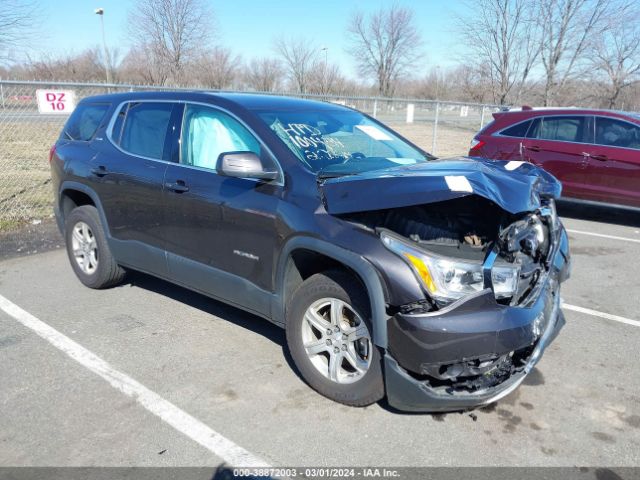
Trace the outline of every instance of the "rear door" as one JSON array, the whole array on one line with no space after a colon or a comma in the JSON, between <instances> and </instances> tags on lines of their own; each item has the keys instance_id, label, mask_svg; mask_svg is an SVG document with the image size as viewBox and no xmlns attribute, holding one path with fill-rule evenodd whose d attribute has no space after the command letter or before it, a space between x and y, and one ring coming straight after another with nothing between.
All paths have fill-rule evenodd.
<instances>
[{"instance_id":1,"label":"rear door","mask_svg":"<svg viewBox=\"0 0 640 480\"><path fill-rule=\"evenodd\" d=\"M640 207L640 126L625 120L602 116L595 116L595 143L588 148L589 154L586 185L588 198L593 200Z\"/></svg>"},{"instance_id":2,"label":"rear door","mask_svg":"<svg viewBox=\"0 0 640 480\"><path fill-rule=\"evenodd\" d=\"M101 201L112 238L112 248L119 261L142 270L162 275L168 273L164 256L162 193L164 176L168 163L168 138L174 103L150 101L138 102L132 101L120 106L107 130L108 140L102 139L102 146L90 164L94 188Z\"/></svg>"},{"instance_id":3,"label":"rear door","mask_svg":"<svg viewBox=\"0 0 640 480\"><path fill-rule=\"evenodd\" d=\"M92 183L94 179L89 173L91 162L100 148L103 140L97 133L109 121L108 114L112 109L112 105L108 103L82 101L75 109L65 125L60 137L56 143L56 156L63 162L59 163L54 161L51 165L55 191L59 191L60 181L67 180Z\"/></svg>"},{"instance_id":4,"label":"rear door","mask_svg":"<svg viewBox=\"0 0 640 480\"><path fill-rule=\"evenodd\" d=\"M523 159L543 168L560 180L563 186L563 195L573 197L581 197L585 191L586 171L588 160L588 154L586 150L593 137L592 117L576 115L559 115L557 116L547 116L536 118L531 125L523 142Z\"/></svg>"},{"instance_id":5,"label":"rear door","mask_svg":"<svg viewBox=\"0 0 640 480\"><path fill-rule=\"evenodd\" d=\"M495 149L491 156L492 159L501 160L523 160L523 143L527 133L532 123L531 119L517 123L494 134L493 135L490 142Z\"/></svg>"},{"instance_id":6,"label":"rear door","mask_svg":"<svg viewBox=\"0 0 640 480\"><path fill-rule=\"evenodd\" d=\"M166 172L164 202L166 206L166 248L171 278L185 285L260 313L267 307L264 293L272 289L273 267L276 245L278 241L277 214L282 188L282 180L266 183L255 180L220 176L215 170L220 153L236 151L252 151L261 157L264 163L273 161L270 154L254 135L234 117L224 111L204 105L187 104L184 110L180 143L179 163L172 163Z\"/></svg>"}]
</instances>

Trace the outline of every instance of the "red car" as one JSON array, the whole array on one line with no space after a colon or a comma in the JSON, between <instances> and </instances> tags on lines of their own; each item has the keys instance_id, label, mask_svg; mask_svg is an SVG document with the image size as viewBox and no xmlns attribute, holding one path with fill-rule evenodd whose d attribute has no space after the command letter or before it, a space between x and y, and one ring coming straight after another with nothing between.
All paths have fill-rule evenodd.
<instances>
[{"instance_id":1,"label":"red car","mask_svg":"<svg viewBox=\"0 0 640 480\"><path fill-rule=\"evenodd\" d=\"M525 161L540 166L557 177L563 183L563 197L640 208L640 114L614 111L566 108L562 109L535 109L524 107L520 110L493 113L494 120L480 131L471 142L470 156L501 160Z\"/></svg>"}]
</instances>

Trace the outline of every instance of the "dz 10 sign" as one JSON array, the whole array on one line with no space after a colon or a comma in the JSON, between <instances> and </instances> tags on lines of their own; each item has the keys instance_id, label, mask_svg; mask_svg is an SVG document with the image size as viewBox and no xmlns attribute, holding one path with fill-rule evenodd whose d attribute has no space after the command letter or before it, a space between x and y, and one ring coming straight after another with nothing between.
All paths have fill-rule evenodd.
<instances>
[{"instance_id":1,"label":"dz 10 sign","mask_svg":"<svg viewBox=\"0 0 640 480\"><path fill-rule=\"evenodd\" d=\"M75 92L71 90L36 90L39 114L69 114L75 109Z\"/></svg>"}]
</instances>

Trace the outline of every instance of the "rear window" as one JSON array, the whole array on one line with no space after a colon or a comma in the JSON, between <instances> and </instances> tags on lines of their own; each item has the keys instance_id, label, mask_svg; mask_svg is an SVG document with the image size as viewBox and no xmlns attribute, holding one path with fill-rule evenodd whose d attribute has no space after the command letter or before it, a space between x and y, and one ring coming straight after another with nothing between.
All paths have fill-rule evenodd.
<instances>
[{"instance_id":1,"label":"rear window","mask_svg":"<svg viewBox=\"0 0 640 480\"><path fill-rule=\"evenodd\" d=\"M112 140L124 150L133 154L153 159L162 159L166 136L173 107L173 103L159 102L142 102L138 103L130 103L126 111L119 111L112 132Z\"/></svg>"},{"instance_id":2,"label":"rear window","mask_svg":"<svg viewBox=\"0 0 640 480\"><path fill-rule=\"evenodd\" d=\"M69 140L82 141L88 141L92 139L105 116L110 106L109 104L80 103L73 112L65 125L63 132L64 136Z\"/></svg>"},{"instance_id":3,"label":"rear window","mask_svg":"<svg viewBox=\"0 0 640 480\"><path fill-rule=\"evenodd\" d=\"M515 125L501 131L499 135L505 136L514 137L518 137L525 138L526 134L531 123L531 120L530 120Z\"/></svg>"}]
</instances>

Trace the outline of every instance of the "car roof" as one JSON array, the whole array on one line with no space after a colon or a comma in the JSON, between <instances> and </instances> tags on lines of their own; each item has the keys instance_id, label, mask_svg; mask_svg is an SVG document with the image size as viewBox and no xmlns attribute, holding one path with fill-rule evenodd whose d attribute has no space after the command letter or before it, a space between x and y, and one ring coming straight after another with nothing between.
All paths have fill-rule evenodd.
<instances>
[{"instance_id":1,"label":"car roof","mask_svg":"<svg viewBox=\"0 0 640 480\"><path fill-rule=\"evenodd\" d=\"M563 107L547 107L537 108L525 107L523 108L494 112L493 116L496 121L488 124L485 133L497 131L510 125L522 122L530 119L544 116L561 115L594 115L611 117L629 121L636 124L640 124L640 114L636 112L631 112L614 110L587 108Z\"/></svg>"},{"instance_id":2,"label":"car roof","mask_svg":"<svg viewBox=\"0 0 640 480\"><path fill-rule=\"evenodd\" d=\"M211 95L229 100L238 104L250 110L284 109L289 110L330 109L345 108L341 105L328 102L287 96L263 94L243 93L208 93Z\"/></svg>"},{"instance_id":3,"label":"car roof","mask_svg":"<svg viewBox=\"0 0 640 480\"><path fill-rule=\"evenodd\" d=\"M537 107L533 108L529 107L525 107L519 108L495 112L500 115L514 115L519 114L523 116L533 116L565 114L578 114L625 116L640 119L640 113L636 112L617 110L589 108L569 107Z\"/></svg>"},{"instance_id":4,"label":"car roof","mask_svg":"<svg viewBox=\"0 0 640 480\"><path fill-rule=\"evenodd\" d=\"M169 90L171 91L139 91L98 95L86 98L82 101L119 103L134 100L197 101L206 103L226 105L232 104L250 110L258 111L267 110L327 110L346 109L343 105L327 102L279 95L209 91Z\"/></svg>"}]
</instances>

